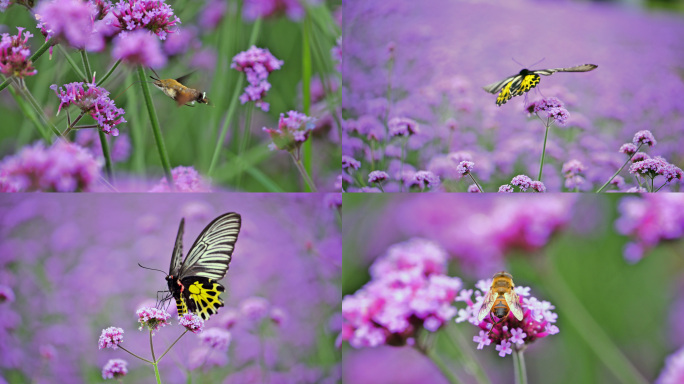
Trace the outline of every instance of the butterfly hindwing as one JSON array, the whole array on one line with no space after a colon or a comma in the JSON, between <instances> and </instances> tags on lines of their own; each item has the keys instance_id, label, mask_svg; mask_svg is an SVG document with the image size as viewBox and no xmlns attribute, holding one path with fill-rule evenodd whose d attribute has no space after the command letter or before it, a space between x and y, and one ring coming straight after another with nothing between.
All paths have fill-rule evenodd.
<instances>
[{"instance_id":1,"label":"butterfly hindwing","mask_svg":"<svg viewBox=\"0 0 684 384\"><path fill-rule=\"evenodd\" d=\"M212 315L217 313L218 309L224 305L220 297L220 293L226 291L223 286L215 281L202 277L189 277L182 280L182 283L185 289L183 293L183 298L187 305L188 311L197 314L206 320Z\"/></svg>"}]
</instances>

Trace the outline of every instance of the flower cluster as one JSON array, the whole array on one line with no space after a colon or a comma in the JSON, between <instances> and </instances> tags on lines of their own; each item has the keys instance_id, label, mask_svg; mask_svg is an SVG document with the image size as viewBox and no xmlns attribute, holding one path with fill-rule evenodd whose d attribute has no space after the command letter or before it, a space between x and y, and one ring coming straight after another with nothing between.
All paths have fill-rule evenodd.
<instances>
[{"instance_id":1,"label":"flower cluster","mask_svg":"<svg viewBox=\"0 0 684 384\"><path fill-rule=\"evenodd\" d=\"M338 342L347 341L355 348L383 345L399 345L412 344L417 331L423 329L434 332L455 316L456 310L451 304L461 288L462 284L460 279L447 276L446 252L435 243L422 239L413 239L389 248L386 254L376 260L370 268L371 281L353 295L346 296L342 303L342 313L344 321Z\"/></svg>"},{"instance_id":2,"label":"flower cluster","mask_svg":"<svg viewBox=\"0 0 684 384\"><path fill-rule=\"evenodd\" d=\"M105 365L102 370L102 375L103 379L118 379L125 376L128 372L127 366L127 362L121 359L110 359Z\"/></svg>"},{"instance_id":3,"label":"flower cluster","mask_svg":"<svg viewBox=\"0 0 684 384\"><path fill-rule=\"evenodd\" d=\"M630 173L650 179L652 184L656 176L663 176L665 185L675 181L681 181L684 173L679 167L669 163L663 158L659 156L655 156L654 158L642 158L641 160L633 162L629 169ZM653 190L653 184L651 188Z\"/></svg>"},{"instance_id":4,"label":"flower cluster","mask_svg":"<svg viewBox=\"0 0 684 384\"><path fill-rule=\"evenodd\" d=\"M249 85L245 87L245 91L240 97L241 104L244 104L250 101L254 101L256 106L265 111L269 111L269 104L263 100L271 86L268 81L268 77L270 73L281 68L284 62L274 57L268 49L257 48L255 45L246 51L241 52L234 56L230 67L246 74Z\"/></svg>"},{"instance_id":5,"label":"flower cluster","mask_svg":"<svg viewBox=\"0 0 684 384\"><path fill-rule=\"evenodd\" d=\"M200 336L202 343L211 348L216 350L225 352L229 348L232 337L230 332L226 330L219 328L210 328L202 332Z\"/></svg>"},{"instance_id":6,"label":"flower cluster","mask_svg":"<svg viewBox=\"0 0 684 384\"><path fill-rule=\"evenodd\" d=\"M436 187L440 185L440 177L429 171L418 171L413 173L412 173L411 177L405 179L405 185L408 187L416 187L422 191L426 189L431 189Z\"/></svg>"},{"instance_id":7,"label":"flower cluster","mask_svg":"<svg viewBox=\"0 0 684 384\"><path fill-rule=\"evenodd\" d=\"M620 215L615 222L615 226L618 232L631 238L623 250L623 256L629 263L634 263L643 258L645 252L656 246L662 241L678 239L684 236L684 196L677 194L665 194L663 195L648 195L641 197L626 197L621 200L618 207Z\"/></svg>"},{"instance_id":8,"label":"flower cluster","mask_svg":"<svg viewBox=\"0 0 684 384\"><path fill-rule=\"evenodd\" d=\"M583 175L586 169L585 167L579 160L573 159L563 164L561 173L562 172L565 178L565 187L570 190L577 190L584 185L585 179Z\"/></svg>"},{"instance_id":9,"label":"flower cluster","mask_svg":"<svg viewBox=\"0 0 684 384\"><path fill-rule=\"evenodd\" d=\"M199 316L194 313L186 313L182 316L179 316L179 324L184 327L189 331L196 334L202 332L204 325L204 320Z\"/></svg>"},{"instance_id":10,"label":"flower cluster","mask_svg":"<svg viewBox=\"0 0 684 384\"><path fill-rule=\"evenodd\" d=\"M46 38L46 41L53 37L66 42L72 46L81 49L85 48L89 50L101 50L104 46L104 40L102 34L95 31L92 17L96 10L91 3L78 0L52 0L41 2L37 7L35 11L35 17L38 22L37 27Z\"/></svg>"},{"instance_id":11,"label":"flower cluster","mask_svg":"<svg viewBox=\"0 0 684 384\"><path fill-rule=\"evenodd\" d=\"M569 112L564 107L562 102L557 97L547 97L532 103L527 109L532 111L537 115L541 114L560 126L565 126L569 117Z\"/></svg>"},{"instance_id":12,"label":"flower cluster","mask_svg":"<svg viewBox=\"0 0 684 384\"><path fill-rule=\"evenodd\" d=\"M499 193L514 193L514 186L519 188L522 193L530 189L535 192L541 193L546 192L546 186L540 181L533 180L529 177L525 175L518 175L512 179L510 184L505 184L500 186L498 190Z\"/></svg>"},{"instance_id":13,"label":"flower cluster","mask_svg":"<svg viewBox=\"0 0 684 384\"><path fill-rule=\"evenodd\" d=\"M243 15L246 20L254 20L258 18L269 18L280 14L284 14L294 21L300 20L304 15L304 9L298 0L245 0L243 7Z\"/></svg>"},{"instance_id":14,"label":"flower cluster","mask_svg":"<svg viewBox=\"0 0 684 384\"><path fill-rule=\"evenodd\" d=\"M3 33L0 42L0 72L7 76L23 77L35 75L37 71L33 66L30 56L30 51L27 44L29 38L33 36L30 32L26 32L22 37L23 28L17 27L19 33L14 36L10 36L9 33Z\"/></svg>"},{"instance_id":15,"label":"flower cluster","mask_svg":"<svg viewBox=\"0 0 684 384\"><path fill-rule=\"evenodd\" d=\"M58 88L55 83L50 87L60 99L60 104L58 110L58 115L61 110L73 104L80 108L83 113L89 113L91 117L95 120L102 131L113 136L118 136L119 132L116 125L126 122L122 115L126 112L121 108L117 108L113 100L109 99L109 93L105 88L97 86L95 80L94 76L91 83L77 82L70 83Z\"/></svg>"},{"instance_id":16,"label":"flower cluster","mask_svg":"<svg viewBox=\"0 0 684 384\"><path fill-rule=\"evenodd\" d=\"M106 348L117 349L119 344L123 343L123 329L115 327L110 327L103 330L100 336L98 344L100 350L101 349Z\"/></svg>"},{"instance_id":17,"label":"flower cluster","mask_svg":"<svg viewBox=\"0 0 684 384\"><path fill-rule=\"evenodd\" d=\"M16 155L5 158L0 165L0 191L9 192L47 191L62 192L89 191L95 187L95 182L99 178L101 166L89 151L77 145L62 141L58 141L50 147L46 148L42 142L24 148Z\"/></svg>"},{"instance_id":18,"label":"flower cluster","mask_svg":"<svg viewBox=\"0 0 684 384\"><path fill-rule=\"evenodd\" d=\"M171 170L174 186L176 192L210 192L211 188L208 182L192 167L179 166ZM161 178L158 184L153 187L149 192L171 192L166 178Z\"/></svg>"},{"instance_id":19,"label":"flower cluster","mask_svg":"<svg viewBox=\"0 0 684 384\"><path fill-rule=\"evenodd\" d=\"M176 24L180 24L179 18L175 16L172 8L162 0L139 0L123 1L117 3L112 10L112 13L116 19L113 25L123 31L132 31L140 29L146 29L158 36L160 40L165 40L168 33L174 33L177 28Z\"/></svg>"},{"instance_id":20,"label":"flower cluster","mask_svg":"<svg viewBox=\"0 0 684 384\"><path fill-rule=\"evenodd\" d=\"M396 117L389 120L388 124L389 130L389 136L395 136L404 137L414 135L420 132L418 123L416 121L409 118L400 117Z\"/></svg>"},{"instance_id":21,"label":"flower cluster","mask_svg":"<svg viewBox=\"0 0 684 384\"><path fill-rule=\"evenodd\" d=\"M169 324L168 320L171 315L165 311L157 308L151 307L143 307L136 311L140 325L139 330L142 330L144 327L154 333L161 328Z\"/></svg>"},{"instance_id":22,"label":"flower cluster","mask_svg":"<svg viewBox=\"0 0 684 384\"><path fill-rule=\"evenodd\" d=\"M261 129L268 133L274 142L268 146L272 150L278 149L288 151L298 157L298 153L301 146L309 137L314 127L315 123L314 119L296 111L289 111L286 116L281 113L279 118L278 127L274 129L265 127Z\"/></svg>"},{"instance_id":23,"label":"flower cluster","mask_svg":"<svg viewBox=\"0 0 684 384\"><path fill-rule=\"evenodd\" d=\"M492 320L491 316L486 316L482 322L478 321L478 314L483 302L485 293L489 291L493 279L481 280L475 285L476 289L463 290L455 300L464 302L466 307L458 310L458 317L454 320L458 323L467 321L481 329L478 335L473 337L473 341L479 344L477 349L483 349L486 345L495 344L501 358L512 353L512 347L520 349L538 339L558 333L560 329L555 325L558 315L552 311L555 307L549 301L541 301L530 295L530 287L516 286L515 291L519 297L524 317L519 321L510 311L507 317L502 320ZM471 296L475 294L474 300Z\"/></svg>"},{"instance_id":24,"label":"flower cluster","mask_svg":"<svg viewBox=\"0 0 684 384\"><path fill-rule=\"evenodd\" d=\"M159 68L163 67L167 63L167 58L162 49L161 44L157 38L146 30L136 30L130 33L120 33L114 40L112 51L112 57L118 60L120 59L131 65L140 65L148 67Z\"/></svg>"}]
</instances>

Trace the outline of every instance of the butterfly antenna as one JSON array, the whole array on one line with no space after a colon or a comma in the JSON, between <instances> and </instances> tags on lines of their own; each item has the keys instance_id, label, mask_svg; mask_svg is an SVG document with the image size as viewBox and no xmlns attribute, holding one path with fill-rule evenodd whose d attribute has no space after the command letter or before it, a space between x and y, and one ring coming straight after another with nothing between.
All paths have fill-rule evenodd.
<instances>
[{"instance_id":1,"label":"butterfly antenna","mask_svg":"<svg viewBox=\"0 0 684 384\"><path fill-rule=\"evenodd\" d=\"M163 271L158 269L146 267L141 265L142 264L138 263L138 266L145 269L156 271L158 271L164 274L165 276L166 274L167 273Z\"/></svg>"},{"instance_id":2,"label":"butterfly antenna","mask_svg":"<svg viewBox=\"0 0 684 384\"><path fill-rule=\"evenodd\" d=\"M535 65L539 64L545 60L545 57L540 60L531 65L530 68L534 67Z\"/></svg>"},{"instance_id":3,"label":"butterfly antenna","mask_svg":"<svg viewBox=\"0 0 684 384\"><path fill-rule=\"evenodd\" d=\"M513 58L510 59L522 67L525 68L525 66L524 65Z\"/></svg>"}]
</instances>

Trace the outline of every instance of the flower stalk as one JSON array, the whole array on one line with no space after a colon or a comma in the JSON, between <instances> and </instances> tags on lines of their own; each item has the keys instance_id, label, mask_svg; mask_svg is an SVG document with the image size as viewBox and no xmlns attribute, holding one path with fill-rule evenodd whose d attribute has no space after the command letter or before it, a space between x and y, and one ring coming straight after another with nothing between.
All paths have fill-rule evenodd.
<instances>
[{"instance_id":1,"label":"flower stalk","mask_svg":"<svg viewBox=\"0 0 684 384\"><path fill-rule=\"evenodd\" d=\"M542 175L543 167L545 159L545 152L546 148L549 129L550 128L551 122L550 118L547 118L547 120L545 124L545 135L544 139L542 152L540 162L539 175L537 179L538 181L542 181Z\"/></svg>"},{"instance_id":2,"label":"flower stalk","mask_svg":"<svg viewBox=\"0 0 684 384\"><path fill-rule=\"evenodd\" d=\"M295 153L290 152L292 158L300 174L308 187L309 191L313 192L317 192L317 189L313 181L310 177L306 169L301 160L301 156L295 156Z\"/></svg>"},{"instance_id":3,"label":"flower stalk","mask_svg":"<svg viewBox=\"0 0 684 384\"><path fill-rule=\"evenodd\" d=\"M302 24L303 26L302 53L302 93L303 113L310 117L311 93L312 60L310 44L311 34L311 18L307 10ZM308 140L303 144L304 158L304 168L308 174L312 172L312 140ZM316 191L311 189L312 183L309 186L309 191Z\"/></svg>"},{"instance_id":4,"label":"flower stalk","mask_svg":"<svg viewBox=\"0 0 684 384\"><path fill-rule=\"evenodd\" d=\"M514 373L515 377L515 384L526 384L528 383L527 379L526 368L524 357L524 349L519 349L516 347L513 352Z\"/></svg>"},{"instance_id":5,"label":"flower stalk","mask_svg":"<svg viewBox=\"0 0 684 384\"><path fill-rule=\"evenodd\" d=\"M624 164L614 173L612 177L597 190L596 193L600 193L605 187L609 185L612 180L622 171L627 164L629 164L632 159L636 153L638 153L641 148L644 144L645 143L640 143L636 150L633 154L630 155L630 156Z\"/></svg>"}]
</instances>

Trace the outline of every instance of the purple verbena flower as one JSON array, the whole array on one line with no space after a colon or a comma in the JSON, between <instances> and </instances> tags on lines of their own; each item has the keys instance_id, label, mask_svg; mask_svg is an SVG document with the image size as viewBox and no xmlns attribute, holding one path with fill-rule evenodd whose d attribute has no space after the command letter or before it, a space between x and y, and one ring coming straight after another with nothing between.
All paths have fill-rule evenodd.
<instances>
[{"instance_id":1,"label":"purple verbena flower","mask_svg":"<svg viewBox=\"0 0 684 384\"><path fill-rule=\"evenodd\" d=\"M191 166L187 167L183 166L179 166L171 170L175 191L176 192L211 192L211 185ZM149 192L171 192L165 177L160 179L159 183L152 188Z\"/></svg>"},{"instance_id":2,"label":"purple verbena flower","mask_svg":"<svg viewBox=\"0 0 684 384\"><path fill-rule=\"evenodd\" d=\"M232 337L231 333L229 331L219 328L213 327L215 328L209 328L200 334L200 338L202 343L215 350L224 352L228 350Z\"/></svg>"},{"instance_id":3,"label":"purple verbena flower","mask_svg":"<svg viewBox=\"0 0 684 384\"><path fill-rule=\"evenodd\" d=\"M300 1L296 0L245 0L243 7L243 17L247 20L254 20L258 18L269 18L280 14L284 14L294 21L299 21L304 16L305 11Z\"/></svg>"},{"instance_id":4,"label":"purple verbena flower","mask_svg":"<svg viewBox=\"0 0 684 384\"><path fill-rule=\"evenodd\" d=\"M4 285L0 285L0 305L1 303L10 302L8 303L14 302L15 298L15 296L13 291L10 286Z\"/></svg>"},{"instance_id":5,"label":"purple verbena flower","mask_svg":"<svg viewBox=\"0 0 684 384\"><path fill-rule=\"evenodd\" d=\"M217 28L224 18L228 7L226 2L222 0L209 0L200 11L198 18L198 25L202 26L203 30L213 30Z\"/></svg>"},{"instance_id":6,"label":"purple verbena flower","mask_svg":"<svg viewBox=\"0 0 684 384\"><path fill-rule=\"evenodd\" d=\"M643 152L638 152L634 154L631 159L631 162L634 163L640 162L651 158L649 155Z\"/></svg>"},{"instance_id":7,"label":"purple verbena flower","mask_svg":"<svg viewBox=\"0 0 684 384\"><path fill-rule=\"evenodd\" d=\"M481 193L480 189L479 188L476 184L472 184L468 186L467 191L469 193Z\"/></svg>"},{"instance_id":8,"label":"purple verbena flower","mask_svg":"<svg viewBox=\"0 0 684 384\"><path fill-rule=\"evenodd\" d=\"M633 142L636 145L645 144L649 146L649 147L653 147L657 143L652 133L648 130L641 130L643 131L639 131L634 135Z\"/></svg>"},{"instance_id":9,"label":"purple verbena flower","mask_svg":"<svg viewBox=\"0 0 684 384\"><path fill-rule=\"evenodd\" d=\"M468 175L472 171L474 167L474 163L471 161L461 161L458 166L456 171L462 175Z\"/></svg>"},{"instance_id":10,"label":"purple verbena flower","mask_svg":"<svg viewBox=\"0 0 684 384\"><path fill-rule=\"evenodd\" d=\"M418 171L413 174L411 178L405 181L405 184L409 187L413 186L417 186L421 190L428 188L433 188L440 185L440 178L432 172L428 171Z\"/></svg>"},{"instance_id":11,"label":"purple verbena flower","mask_svg":"<svg viewBox=\"0 0 684 384\"><path fill-rule=\"evenodd\" d=\"M369 183L381 183L389 179L389 175L385 172L376 170L369 173L368 180Z\"/></svg>"},{"instance_id":12,"label":"purple verbena flower","mask_svg":"<svg viewBox=\"0 0 684 384\"><path fill-rule=\"evenodd\" d=\"M273 307L270 312L269 315L270 320L275 324L279 326L283 325L287 320L288 318L287 312L283 309L279 307Z\"/></svg>"},{"instance_id":13,"label":"purple verbena flower","mask_svg":"<svg viewBox=\"0 0 684 384\"><path fill-rule=\"evenodd\" d=\"M623 177L618 175L619 176L617 176L611 180L610 184L616 186L618 189L619 190L623 189L626 183Z\"/></svg>"},{"instance_id":14,"label":"purple verbena flower","mask_svg":"<svg viewBox=\"0 0 684 384\"><path fill-rule=\"evenodd\" d=\"M100 50L104 47L104 40L100 33L94 31L93 14L97 11L91 3L78 0L53 0L40 2L35 10L35 17L38 22L37 27L46 38L46 41L53 37L66 42L70 45L79 49Z\"/></svg>"},{"instance_id":15,"label":"purple verbena flower","mask_svg":"<svg viewBox=\"0 0 684 384\"><path fill-rule=\"evenodd\" d=\"M536 192L542 193L546 192L546 188L544 184L540 181L532 181L530 184L530 188Z\"/></svg>"},{"instance_id":16,"label":"purple verbena flower","mask_svg":"<svg viewBox=\"0 0 684 384\"><path fill-rule=\"evenodd\" d=\"M257 48L256 46L252 46L246 51L241 52L234 56L230 67L246 74L248 85L240 98L241 103L244 104L249 101L254 101L256 106L265 111L269 111L269 104L263 101L267 91L270 89L271 85L267 80L270 73L281 68L284 62L272 55L268 49Z\"/></svg>"},{"instance_id":17,"label":"purple verbena flower","mask_svg":"<svg viewBox=\"0 0 684 384\"><path fill-rule=\"evenodd\" d=\"M637 152L637 147L635 144L629 143L625 143L620 147L619 152L630 156Z\"/></svg>"},{"instance_id":18,"label":"purple verbena flower","mask_svg":"<svg viewBox=\"0 0 684 384\"><path fill-rule=\"evenodd\" d=\"M504 357L508 354L512 354L512 350L511 347L512 343L505 340L502 340L500 344L496 345L495 350L499 351L499 355L500 357Z\"/></svg>"},{"instance_id":19,"label":"purple verbena flower","mask_svg":"<svg viewBox=\"0 0 684 384\"><path fill-rule=\"evenodd\" d=\"M562 173L566 175L566 177L584 173L586 169L585 167L579 160L573 159L563 164L562 169Z\"/></svg>"},{"instance_id":20,"label":"purple verbena flower","mask_svg":"<svg viewBox=\"0 0 684 384\"><path fill-rule=\"evenodd\" d=\"M342 159L342 168L346 170L353 169L353 170L357 170L360 168L361 164L359 161L349 156L343 154Z\"/></svg>"},{"instance_id":21,"label":"purple verbena flower","mask_svg":"<svg viewBox=\"0 0 684 384\"><path fill-rule=\"evenodd\" d=\"M634 163L630 166L629 171L632 174L638 174L645 177L652 179L659 175L659 173L662 169L670 164L666 162L662 157L656 156L655 158L645 159L645 160Z\"/></svg>"},{"instance_id":22,"label":"purple verbena flower","mask_svg":"<svg viewBox=\"0 0 684 384\"><path fill-rule=\"evenodd\" d=\"M188 312L183 315L179 317L179 324L184 327L189 331L196 334L202 332L204 325L204 320L199 316L197 314Z\"/></svg>"},{"instance_id":23,"label":"purple verbena flower","mask_svg":"<svg viewBox=\"0 0 684 384\"><path fill-rule=\"evenodd\" d=\"M514 186L515 186L519 187L521 191L525 191L529 188L530 188L532 181L532 179L525 175L518 175L513 178L510 184Z\"/></svg>"},{"instance_id":24,"label":"purple verbena flower","mask_svg":"<svg viewBox=\"0 0 684 384\"><path fill-rule=\"evenodd\" d=\"M513 193L514 191L513 187L509 184L503 184L505 185L501 185L498 190L499 193Z\"/></svg>"},{"instance_id":25,"label":"purple verbena flower","mask_svg":"<svg viewBox=\"0 0 684 384\"><path fill-rule=\"evenodd\" d=\"M267 316L270 305L268 301L262 297L250 297L243 300L240 305L240 312L244 317L252 322L256 323L260 322L263 318Z\"/></svg>"},{"instance_id":26,"label":"purple verbena flower","mask_svg":"<svg viewBox=\"0 0 684 384\"><path fill-rule=\"evenodd\" d=\"M665 364L657 379L655 380L655 384L678 384L684 382L684 347L683 347L673 353L666 358Z\"/></svg>"},{"instance_id":27,"label":"purple verbena flower","mask_svg":"<svg viewBox=\"0 0 684 384\"><path fill-rule=\"evenodd\" d=\"M530 107L536 114L543 113L549 118L556 122L557 125L562 126L566 125L567 121L569 117L569 112L563 107L563 103L555 97L550 97L548 98L544 98L532 104Z\"/></svg>"},{"instance_id":28,"label":"purple verbena flower","mask_svg":"<svg viewBox=\"0 0 684 384\"><path fill-rule=\"evenodd\" d=\"M72 192L79 191L89 191L93 189L96 181L99 177L101 166L89 151L75 144L68 143L60 140L47 149L42 142L25 147L16 155L6 157L0 164L0 191L17 191L23 192L34 191Z\"/></svg>"},{"instance_id":29,"label":"purple verbena flower","mask_svg":"<svg viewBox=\"0 0 684 384\"><path fill-rule=\"evenodd\" d=\"M139 330L142 330L144 327L154 333L161 328L169 324L168 319L172 316L164 310L152 307L143 307L136 311L140 325Z\"/></svg>"},{"instance_id":30,"label":"purple verbena flower","mask_svg":"<svg viewBox=\"0 0 684 384\"><path fill-rule=\"evenodd\" d=\"M165 40L168 33L173 33L178 29L176 24L180 24L179 18L175 16L172 8L162 0L120 0L111 11L115 18L113 25L123 31L134 31L140 29L145 29L150 31L161 40Z\"/></svg>"},{"instance_id":31,"label":"purple verbena flower","mask_svg":"<svg viewBox=\"0 0 684 384\"><path fill-rule=\"evenodd\" d=\"M123 343L123 334L124 332L122 328L110 327L103 330L99 339L98 345L100 349L106 348L117 349L119 344Z\"/></svg>"},{"instance_id":32,"label":"purple verbena flower","mask_svg":"<svg viewBox=\"0 0 684 384\"><path fill-rule=\"evenodd\" d=\"M103 379L119 379L124 376L128 373L127 366L127 362L121 359L110 359L104 366L102 369L102 375Z\"/></svg>"},{"instance_id":33,"label":"purple verbena flower","mask_svg":"<svg viewBox=\"0 0 684 384\"><path fill-rule=\"evenodd\" d=\"M23 27L17 27L19 33L14 36L10 36L9 33L3 33L0 42L0 72L7 76L12 76L20 78L34 75L38 72L33 66L33 62L29 59L31 54L28 44L28 39L33 36L30 32L25 32L22 38Z\"/></svg>"},{"instance_id":34,"label":"purple verbena flower","mask_svg":"<svg viewBox=\"0 0 684 384\"><path fill-rule=\"evenodd\" d=\"M296 111L288 111L286 116L281 113L279 118L278 127L274 129L265 127L261 129L270 135L273 142L272 148L283 150L296 154L299 150L301 146L309 137L314 127L315 123L314 119Z\"/></svg>"},{"instance_id":35,"label":"purple verbena flower","mask_svg":"<svg viewBox=\"0 0 684 384\"><path fill-rule=\"evenodd\" d=\"M112 51L112 57L134 66L141 65L147 67L160 68L166 65L167 58L162 49L161 43L153 34L146 30L136 30L129 33L120 33L114 40Z\"/></svg>"},{"instance_id":36,"label":"purple verbena flower","mask_svg":"<svg viewBox=\"0 0 684 384\"><path fill-rule=\"evenodd\" d=\"M80 108L82 112L87 113L97 122L99 129L108 134L116 136L120 133L116 125L126 122L122 115L126 112L121 108L117 108L113 100L109 99L109 93L105 88L97 86L95 82L95 75L91 83L75 82L66 84L62 87L58 88L55 83L49 87L54 91L61 101L58 110L57 115L63 109L73 104Z\"/></svg>"},{"instance_id":37,"label":"purple verbena flower","mask_svg":"<svg viewBox=\"0 0 684 384\"><path fill-rule=\"evenodd\" d=\"M480 330L479 335L473 337L473 341L478 343L477 349L483 349L485 345L486 346L490 345L491 341L488 336L486 331L485 331Z\"/></svg>"},{"instance_id":38,"label":"purple verbena flower","mask_svg":"<svg viewBox=\"0 0 684 384\"><path fill-rule=\"evenodd\" d=\"M417 122L411 119L402 117L396 117L391 119L388 123L389 131L389 136L401 136L405 137L414 135L420 132L419 127Z\"/></svg>"}]
</instances>

